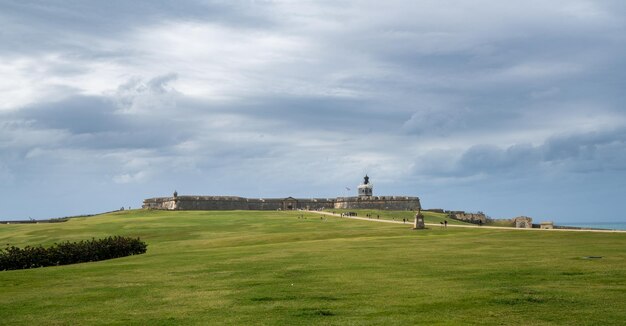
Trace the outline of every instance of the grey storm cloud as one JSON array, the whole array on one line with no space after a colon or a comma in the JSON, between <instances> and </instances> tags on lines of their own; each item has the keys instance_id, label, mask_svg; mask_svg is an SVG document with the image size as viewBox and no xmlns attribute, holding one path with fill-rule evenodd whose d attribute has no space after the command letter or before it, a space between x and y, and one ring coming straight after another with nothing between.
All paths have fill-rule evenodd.
<instances>
[{"instance_id":1,"label":"grey storm cloud","mask_svg":"<svg viewBox=\"0 0 626 326\"><path fill-rule=\"evenodd\" d=\"M91 96L75 95L56 102L40 103L5 113L0 112L0 116L6 121L11 122L13 126L21 127L23 133L43 131L56 131L65 135L63 142L59 144L52 139L42 139L38 146L56 148L60 147L71 148L105 149L110 148L157 148L169 146L190 137L190 130L182 127L184 123L126 113L124 105L132 105L131 96L122 97L116 96ZM147 93L161 94L165 92L163 85L168 80L158 77L147 82ZM184 126L192 125L193 121L186 121ZM160 105L158 101L152 101L151 105ZM19 143L20 139L14 137L14 142ZM33 145L25 144L26 148Z\"/></svg>"},{"instance_id":2,"label":"grey storm cloud","mask_svg":"<svg viewBox=\"0 0 626 326\"><path fill-rule=\"evenodd\" d=\"M553 136L537 147L530 144L518 144L503 148L495 146L483 145L473 146L463 153L458 161L459 170L466 174L489 173L497 174L526 171L536 173L541 169L556 169L574 172L607 171L615 170L620 171L626 170L626 128L608 131Z\"/></svg>"},{"instance_id":3,"label":"grey storm cloud","mask_svg":"<svg viewBox=\"0 0 626 326\"><path fill-rule=\"evenodd\" d=\"M34 122L34 127L44 129L63 129L75 134L86 133L97 133L109 131L122 131L129 128L128 122L122 116L115 114L116 109L114 103L102 97L86 96L77 96L54 103L47 103L41 106L24 108L13 115L15 118Z\"/></svg>"},{"instance_id":4,"label":"grey storm cloud","mask_svg":"<svg viewBox=\"0 0 626 326\"><path fill-rule=\"evenodd\" d=\"M0 216L85 213L85 209L106 210L123 204L137 206L142 198L171 192L174 187L184 193L230 194L256 196L334 196L368 172L381 190L424 196L423 201L455 209L472 209L471 201L452 195L479 181L476 198L504 180L516 179L515 187L530 189L538 178L551 179L557 188L566 180L597 180L596 188L609 189L613 182L624 181L626 111L624 85L626 66L626 4L622 1L529 1L517 4L491 0L472 1L230 1L22 1L0 0L0 181L0 194L15 204L0 211ZM484 200L482 210L506 216L506 203L513 204L514 199L501 198L498 205ZM38 194L50 208L20 209L31 194ZM553 194L539 188L535 196L543 198ZM621 205L606 199L602 207ZM64 191L79 197L54 195ZM568 187L573 192L586 188Z\"/></svg>"}]
</instances>

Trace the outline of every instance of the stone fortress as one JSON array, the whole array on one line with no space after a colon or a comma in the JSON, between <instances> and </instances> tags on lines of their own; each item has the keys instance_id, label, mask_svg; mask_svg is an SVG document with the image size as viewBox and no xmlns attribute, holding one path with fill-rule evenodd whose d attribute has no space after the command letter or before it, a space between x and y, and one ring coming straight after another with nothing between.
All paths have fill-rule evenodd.
<instances>
[{"instance_id":1,"label":"stone fortress","mask_svg":"<svg viewBox=\"0 0 626 326\"><path fill-rule=\"evenodd\" d=\"M403 210L417 211L421 209L419 198L406 196L373 196L373 186L369 181L369 177L366 175L362 184L358 185L358 196L350 197L324 198L246 198L234 196L178 196L176 190L172 197L164 197L144 199L142 208L147 209L176 210L291 210L356 209Z\"/></svg>"}]
</instances>

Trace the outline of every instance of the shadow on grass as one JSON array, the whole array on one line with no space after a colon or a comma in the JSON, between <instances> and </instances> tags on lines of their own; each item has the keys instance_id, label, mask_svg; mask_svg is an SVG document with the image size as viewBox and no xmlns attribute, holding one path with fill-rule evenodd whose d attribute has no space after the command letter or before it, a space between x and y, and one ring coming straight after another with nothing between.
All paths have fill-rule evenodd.
<instances>
[{"instance_id":1,"label":"shadow on grass","mask_svg":"<svg viewBox=\"0 0 626 326\"><path fill-rule=\"evenodd\" d=\"M335 316L336 314L330 310L318 308L303 308L293 315L301 317L322 316Z\"/></svg>"}]
</instances>

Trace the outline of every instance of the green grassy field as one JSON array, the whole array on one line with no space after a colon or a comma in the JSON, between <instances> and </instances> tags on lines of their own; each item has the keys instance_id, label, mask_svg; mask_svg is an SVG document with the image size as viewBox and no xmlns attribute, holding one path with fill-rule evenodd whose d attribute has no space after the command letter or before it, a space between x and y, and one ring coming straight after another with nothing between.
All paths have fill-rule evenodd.
<instances>
[{"instance_id":1,"label":"green grassy field","mask_svg":"<svg viewBox=\"0 0 626 326\"><path fill-rule=\"evenodd\" d=\"M0 225L0 245L48 245L58 241L96 238L111 235L139 236L149 244L147 254L99 262L25 270L0 272L0 324L16 325L135 324L149 325L206 324L247 325L303 325L307 324L342 325L404 325L427 324L454 325L481 324L506 325L623 325L626 318L626 234L500 230L434 227L426 230L412 231L409 225L379 223L330 217L323 220L315 213L242 211L206 212L127 211L97 217L73 219L67 223L15 225ZM584 256L603 256L599 259L585 259Z\"/></svg>"}]
</instances>

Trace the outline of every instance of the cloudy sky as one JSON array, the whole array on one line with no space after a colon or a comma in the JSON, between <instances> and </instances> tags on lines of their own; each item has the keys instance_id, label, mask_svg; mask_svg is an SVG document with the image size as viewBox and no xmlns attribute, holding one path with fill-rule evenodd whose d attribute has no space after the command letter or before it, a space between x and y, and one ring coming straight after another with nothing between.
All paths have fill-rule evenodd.
<instances>
[{"instance_id":1,"label":"cloudy sky","mask_svg":"<svg viewBox=\"0 0 626 326\"><path fill-rule=\"evenodd\" d=\"M140 207L142 199L169 195L176 189L180 194L235 195L250 197L330 197L351 195L365 173L370 175L376 195L419 195L424 207L484 212L493 217L531 216L536 220L567 222L626 221L626 23L626 2L619 0L531 0L519 2L493 0L293 1L158 1L0 0L0 220L54 217L114 210L122 206Z\"/></svg>"}]
</instances>

